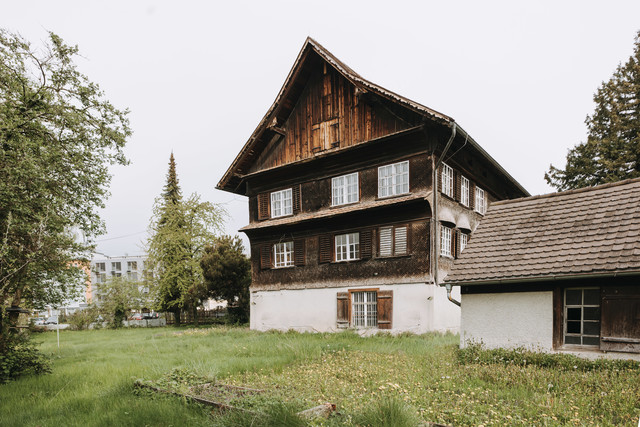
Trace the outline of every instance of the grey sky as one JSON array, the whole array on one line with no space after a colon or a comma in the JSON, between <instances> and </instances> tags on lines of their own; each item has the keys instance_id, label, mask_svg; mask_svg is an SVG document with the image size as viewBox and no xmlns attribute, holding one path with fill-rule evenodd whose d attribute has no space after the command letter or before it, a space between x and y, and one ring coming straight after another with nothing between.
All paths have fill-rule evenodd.
<instances>
[{"instance_id":1,"label":"grey sky","mask_svg":"<svg viewBox=\"0 0 640 427\"><path fill-rule=\"evenodd\" d=\"M552 191L542 178L550 163L563 167L567 149L586 138L585 117L593 111L592 94L632 52L634 35L640 28L640 1L461 2L293 1L220 2L190 1L25 1L4 2L0 8L0 26L23 35L35 44L46 38L47 29L58 34L69 44L77 44L85 60L79 62L80 69L103 88L109 100L119 108L129 108L133 135L125 151L133 164L113 169L112 194L102 215L109 233L98 238L98 250L109 255L140 254L154 199L163 190L170 151L174 152L183 195L197 192L206 200L222 204L228 209L227 233L233 233L248 222L247 199L213 189L273 101L308 34L361 75L382 86L452 117L533 195Z\"/></svg>"}]
</instances>

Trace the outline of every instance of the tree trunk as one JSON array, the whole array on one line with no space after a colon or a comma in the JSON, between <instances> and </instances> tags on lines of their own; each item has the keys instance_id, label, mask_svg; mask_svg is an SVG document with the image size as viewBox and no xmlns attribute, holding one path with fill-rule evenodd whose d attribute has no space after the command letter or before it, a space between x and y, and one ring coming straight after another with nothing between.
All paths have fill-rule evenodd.
<instances>
[{"instance_id":1,"label":"tree trunk","mask_svg":"<svg viewBox=\"0 0 640 427\"><path fill-rule=\"evenodd\" d=\"M174 318L175 322L174 323L175 326L180 326L181 324L181 312L180 308L176 308L173 310Z\"/></svg>"}]
</instances>

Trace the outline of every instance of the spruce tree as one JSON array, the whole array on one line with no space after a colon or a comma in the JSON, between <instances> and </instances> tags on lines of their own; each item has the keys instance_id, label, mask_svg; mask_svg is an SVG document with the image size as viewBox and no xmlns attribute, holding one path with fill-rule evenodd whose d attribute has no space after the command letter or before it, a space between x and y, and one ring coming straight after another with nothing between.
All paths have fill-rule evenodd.
<instances>
[{"instance_id":1,"label":"spruce tree","mask_svg":"<svg viewBox=\"0 0 640 427\"><path fill-rule=\"evenodd\" d=\"M551 166L545 177L546 181L560 191L603 184L640 176L640 30L635 38L633 54L625 64L620 64L609 81L603 83L594 95L596 106L594 113L586 119L589 134L586 141L569 150L566 166L564 170Z\"/></svg>"}]
</instances>

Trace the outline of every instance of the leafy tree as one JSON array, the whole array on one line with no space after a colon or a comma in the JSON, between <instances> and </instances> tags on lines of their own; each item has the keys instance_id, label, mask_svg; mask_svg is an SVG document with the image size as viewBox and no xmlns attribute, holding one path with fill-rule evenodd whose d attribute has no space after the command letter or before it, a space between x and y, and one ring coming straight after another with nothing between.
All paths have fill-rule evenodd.
<instances>
[{"instance_id":1,"label":"leafy tree","mask_svg":"<svg viewBox=\"0 0 640 427\"><path fill-rule=\"evenodd\" d=\"M131 133L126 111L118 110L107 101L98 86L77 70L74 63L79 48L67 45L56 35L49 32L49 42L38 50L21 37L0 29L0 355L18 313L4 314L7 306L58 304L69 296L69 290L84 281L81 270L71 267L71 261L84 258L89 248L85 243L77 242L70 230L77 227L88 239L105 231L96 209L104 206L110 180L108 164L127 164L122 149Z\"/></svg>"},{"instance_id":2,"label":"leafy tree","mask_svg":"<svg viewBox=\"0 0 640 427\"><path fill-rule=\"evenodd\" d=\"M205 298L202 270L199 262L206 243L211 241L220 229L225 213L221 208L209 202L202 202L197 194L193 194L186 200L182 199L175 168L175 161L172 153L170 160L167 181L162 196L156 200L150 226L151 236L148 242L148 263L153 271L151 287L158 310L174 312L176 324L180 324L180 315L183 310L190 310L195 314Z\"/></svg>"},{"instance_id":3,"label":"leafy tree","mask_svg":"<svg viewBox=\"0 0 640 427\"><path fill-rule=\"evenodd\" d=\"M148 301L145 295L140 289L141 283L124 277L112 277L104 283L99 285L98 290L99 298L99 310L111 328L118 328L123 326L122 320L126 320L129 313L133 310L139 310L146 306Z\"/></svg>"},{"instance_id":4,"label":"leafy tree","mask_svg":"<svg viewBox=\"0 0 640 427\"><path fill-rule=\"evenodd\" d=\"M229 312L233 320L242 323L249 321L249 288L251 281L251 264L244 252L244 248L241 239L237 236L222 236L214 240L213 244L206 246L202 257L201 264L208 296L218 300L226 300L229 306Z\"/></svg>"},{"instance_id":5,"label":"leafy tree","mask_svg":"<svg viewBox=\"0 0 640 427\"><path fill-rule=\"evenodd\" d=\"M586 119L589 133L586 141L568 151L566 169L562 170L551 165L545 176L546 181L560 191L602 184L640 176L640 30L635 39L633 54L624 65L619 65L610 80L603 83L594 95L596 106L594 113Z\"/></svg>"}]
</instances>

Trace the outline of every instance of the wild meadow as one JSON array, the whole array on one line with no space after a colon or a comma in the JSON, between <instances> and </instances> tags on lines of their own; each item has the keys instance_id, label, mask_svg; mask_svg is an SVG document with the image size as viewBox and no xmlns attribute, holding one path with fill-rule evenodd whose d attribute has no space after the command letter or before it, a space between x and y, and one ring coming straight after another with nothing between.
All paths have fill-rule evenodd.
<instances>
[{"instance_id":1,"label":"wild meadow","mask_svg":"<svg viewBox=\"0 0 640 427\"><path fill-rule=\"evenodd\" d=\"M364 338L350 332L334 334L260 333L242 328L217 327L199 329L177 328L77 331L61 331L59 350L55 333L36 334L41 350L52 358L52 374L25 377L0 386L0 426L180 426L184 425L257 426L279 425L352 426L407 426L430 422L453 425L637 425L640 417L640 368L637 363L619 363L586 362L567 356L544 356L514 351L484 351L475 347L460 353L457 349L458 337L454 335L381 335ZM192 385L213 382L261 389L264 393L236 399L232 404L252 412L212 413L211 409L181 397L140 390L133 385L138 380L179 391ZM326 402L336 403L338 412L328 419L302 420L295 413Z\"/></svg>"}]
</instances>

